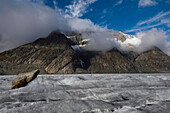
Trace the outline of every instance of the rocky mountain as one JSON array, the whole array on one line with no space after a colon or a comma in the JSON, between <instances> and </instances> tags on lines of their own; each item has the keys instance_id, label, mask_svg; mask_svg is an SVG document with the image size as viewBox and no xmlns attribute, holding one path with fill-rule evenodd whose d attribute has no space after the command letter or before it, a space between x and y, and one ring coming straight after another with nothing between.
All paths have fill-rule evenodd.
<instances>
[{"instance_id":1,"label":"rocky mountain","mask_svg":"<svg viewBox=\"0 0 170 113\"><path fill-rule=\"evenodd\" d=\"M140 54L133 52L121 52L114 48L111 50L106 52L96 51L86 51L81 48L87 44L89 40L87 39L82 39L80 33L74 33L67 35L57 32L53 32L45 38L41 38L31 43L23 45L11 50L0 53L0 74L16 74L33 70L38 69L44 74L47 73L53 74L60 73L151 73L166 73L170 72L170 57L165 54L157 48L153 48L152 50L147 51ZM125 40L123 36L121 36L126 34L119 34L117 39Z\"/></svg>"},{"instance_id":2,"label":"rocky mountain","mask_svg":"<svg viewBox=\"0 0 170 113\"><path fill-rule=\"evenodd\" d=\"M53 32L46 38L40 38L37 40L33 42L19 47L12 50L6 51L0 54L0 64L1 74L16 74L22 72L28 71L30 70L37 69L37 68L41 70L41 73L71 73L75 72L75 69L74 69L78 63L75 63L78 61L79 63L78 57L76 57L76 53L71 47L68 39L64 35L57 32Z\"/></svg>"}]
</instances>

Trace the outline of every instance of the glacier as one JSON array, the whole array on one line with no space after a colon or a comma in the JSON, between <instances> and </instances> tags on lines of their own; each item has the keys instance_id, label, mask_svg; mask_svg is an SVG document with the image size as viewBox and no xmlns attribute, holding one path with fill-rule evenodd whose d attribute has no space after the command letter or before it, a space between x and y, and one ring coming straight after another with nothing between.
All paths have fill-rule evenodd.
<instances>
[{"instance_id":1,"label":"glacier","mask_svg":"<svg viewBox=\"0 0 170 113\"><path fill-rule=\"evenodd\" d=\"M8 75L0 76L0 112L3 113L66 113L169 113L170 109L170 74L58 74L56 75L40 75L34 80L25 87L13 90L10 88L12 81L17 75Z\"/></svg>"}]
</instances>

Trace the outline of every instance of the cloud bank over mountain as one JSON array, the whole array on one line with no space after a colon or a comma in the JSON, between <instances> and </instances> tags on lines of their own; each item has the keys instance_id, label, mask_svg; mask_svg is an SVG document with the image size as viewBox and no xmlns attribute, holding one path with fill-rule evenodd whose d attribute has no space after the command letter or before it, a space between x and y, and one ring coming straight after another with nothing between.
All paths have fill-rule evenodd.
<instances>
[{"instance_id":1,"label":"cloud bank over mountain","mask_svg":"<svg viewBox=\"0 0 170 113\"><path fill-rule=\"evenodd\" d=\"M95 3L98 0L74 0L72 4L66 6L66 11L61 11L56 7L53 9L43 4L41 0L34 2L30 2L30 0L1 0L0 3L0 50L1 52L18 46L23 44L28 43L40 37L44 37L54 30L58 30L62 32L75 31L81 32L83 37L85 38L87 37L91 39L90 46L85 49L91 50L95 50L100 51L98 50L106 51L111 49L114 47L124 50L119 43L114 40L112 35L107 32L107 28L100 27L99 25L94 24L91 20L78 18L82 16L86 11L87 7L91 4ZM167 44L166 39L167 37L165 32L161 30L153 30L147 31L137 33L136 37L143 41L132 51L142 52L152 48L152 47L156 46L168 54L170 53L167 48ZM152 19L144 21L138 23L137 26L142 26L140 25L151 23L153 19ZM170 12L163 13L163 12L154 18L154 20L159 20L156 17L165 15ZM83 33L89 31L93 31L95 33L88 34ZM121 0L117 3L121 4L123 1ZM165 19L164 22L168 22Z\"/></svg>"},{"instance_id":2,"label":"cloud bank over mountain","mask_svg":"<svg viewBox=\"0 0 170 113\"><path fill-rule=\"evenodd\" d=\"M80 19L76 18L70 19L65 18L64 15L61 15L60 12L53 9L49 7L44 5L41 3L37 1L39 3L34 3L24 0L23 1L17 0L1 0L0 3L0 51L2 51L16 47L23 44L27 43L36 39L36 38L43 37L47 35L51 32L55 30L58 30L63 32L76 30L77 31L82 31L96 29L96 31L99 27L93 24L90 20L86 19Z\"/></svg>"},{"instance_id":3,"label":"cloud bank over mountain","mask_svg":"<svg viewBox=\"0 0 170 113\"><path fill-rule=\"evenodd\" d=\"M167 38L166 32L162 30L158 29L154 29L150 30L141 32L139 32L136 34L136 38L137 36L141 41L140 45L138 46L136 50L137 52L141 52L149 50L153 48L153 47L157 47L161 49L164 52L170 56L170 48L168 48L169 45L166 40Z\"/></svg>"},{"instance_id":4,"label":"cloud bank over mountain","mask_svg":"<svg viewBox=\"0 0 170 113\"><path fill-rule=\"evenodd\" d=\"M26 1L6 0L1 0L0 3L0 26L1 42L0 40L1 49L0 51L6 50L34 40L36 38L48 35L51 31L58 29L62 31L68 30L70 29L68 25L67 20L61 15L50 8L46 6L38 4L33 4L30 2Z\"/></svg>"}]
</instances>

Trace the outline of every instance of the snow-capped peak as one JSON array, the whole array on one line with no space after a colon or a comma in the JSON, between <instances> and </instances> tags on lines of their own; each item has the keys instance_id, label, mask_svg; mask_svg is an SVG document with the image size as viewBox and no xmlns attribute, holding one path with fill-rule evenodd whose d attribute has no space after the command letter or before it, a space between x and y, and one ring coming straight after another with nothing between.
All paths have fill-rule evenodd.
<instances>
[{"instance_id":1,"label":"snow-capped peak","mask_svg":"<svg viewBox=\"0 0 170 113\"><path fill-rule=\"evenodd\" d=\"M131 35L121 32L122 31L118 31L119 33L123 35L126 39L128 39L137 38L133 35Z\"/></svg>"},{"instance_id":2,"label":"snow-capped peak","mask_svg":"<svg viewBox=\"0 0 170 113\"><path fill-rule=\"evenodd\" d=\"M119 35L122 35L124 37L121 37L125 39L123 41L118 39L117 37L118 40L117 40L120 45L121 49L124 50L129 50L134 49L134 48L139 46L141 42L141 40L133 35L131 35L124 33L120 31L117 31Z\"/></svg>"}]
</instances>

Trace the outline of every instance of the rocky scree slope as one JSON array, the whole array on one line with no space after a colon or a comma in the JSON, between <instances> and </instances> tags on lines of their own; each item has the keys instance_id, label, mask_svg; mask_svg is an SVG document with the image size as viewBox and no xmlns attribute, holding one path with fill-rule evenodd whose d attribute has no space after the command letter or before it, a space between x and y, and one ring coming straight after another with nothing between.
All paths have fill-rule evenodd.
<instances>
[{"instance_id":1,"label":"rocky scree slope","mask_svg":"<svg viewBox=\"0 0 170 113\"><path fill-rule=\"evenodd\" d=\"M66 35L62 34L58 32L53 32L45 38L41 38L31 43L23 45L11 50L0 53L0 74L17 74L23 72L31 71L35 69L40 69L41 73L45 74L46 73L52 74L63 73L151 73L149 72L156 73L170 73L170 57L157 48L153 48L152 50L147 51L140 54L133 52L121 52L114 48L108 52L92 51L75 51L72 47L77 44L82 44L81 34L77 33L74 33L72 38L67 38Z\"/></svg>"}]
</instances>

